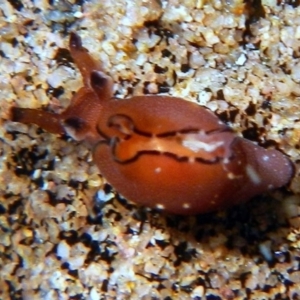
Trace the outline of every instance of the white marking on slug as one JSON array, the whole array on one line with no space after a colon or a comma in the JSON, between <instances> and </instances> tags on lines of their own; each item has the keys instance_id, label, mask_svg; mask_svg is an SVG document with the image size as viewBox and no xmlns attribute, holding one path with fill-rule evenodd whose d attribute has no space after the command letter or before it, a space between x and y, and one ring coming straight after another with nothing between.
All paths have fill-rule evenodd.
<instances>
[{"instance_id":1,"label":"white marking on slug","mask_svg":"<svg viewBox=\"0 0 300 300\"><path fill-rule=\"evenodd\" d=\"M231 180L235 179L236 178L238 177L236 176L235 175L235 174L231 172L228 172L227 174L227 178Z\"/></svg>"},{"instance_id":2,"label":"white marking on slug","mask_svg":"<svg viewBox=\"0 0 300 300\"><path fill-rule=\"evenodd\" d=\"M158 138L154 135L153 137L152 135L151 144L151 148L156 151L161 152L163 152L164 149L159 138Z\"/></svg>"},{"instance_id":3,"label":"white marking on slug","mask_svg":"<svg viewBox=\"0 0 300 300\"><path fill-rule=\"evenodd\" d=\"M185 209L187 209L191 208L191 207L190 203L185 203L181 206Z\"/></svg>"},{"instance_id":4,"label":"white marking on slug","mask_svg":"<svg viewBox=\"0 0 300 300\"><path fill-rule=\"evenodd\" d=\"M246 172L250 180L255 184L259 184L261 183L261 179L259 175L256 171L252 166L248 164L247 166L246 164Z\"/></svg>"},{"instance_id":5,"label":"white marking on slug","mask_svg":"<svg viewBox=\"0 0 300 300\"><path fill-rule=\"evenodd\" d=\"M207 143L196 140L192 138L193 139L183 139L182 141L182 145L187 148L196 153L197 153L202 150L209 152L213 152L214 151L218 148L224 145L224 142L222 141L217 142L213 143Z\"/></svg>"},{"instance_id":6,"label":"white marking on slug","mask_svg":"<svg viewBox=\"0 0 300 300\"><path fill-rule=\"evenodd\" d=\"M156 167L158 168L155 168L154 172L156 173L160 173L162 169L160 167Z\"/></svg>"},{"instance_id":7,"label":"white marking on slug","mask_svg":"<svg viewBox=\"0 0 300 300\"><path fill-rule=\"evenodd\" d=\"M229 164L230 162L231 161L227 158L224 158L223 161L224 164Z\"/></svg>"},{"instance_id":8,"label":"white marking on slug","mask_svg":"<svg viewBox=\"0 0 300 300\"><path fill-rule=\"evenodd\" d=\"M162 204L158 204L157 203L156 208L160 210L164 210L165 208L166 207Z\"/></svg>"},{"instance_id":9,"label":"white marking on slug","mask_svg":"<svg viewBox=\"0 0 300 300\"><path fill-rule=\"evenodd\" d=\"M195 162L195 158L193 157L188 157L188 162L190 163L194 163Z\"/></svg>"},{"instance_id":10,"label":"white marking on slug","mask_svg":"<svg viewBox=\"0 0 300 300\"><path fill-rule=\"evenodd\" d=\"M267 155L265 155L262 157L263 161L268 161L270 157Z\"/></svg>"}]
</instances>

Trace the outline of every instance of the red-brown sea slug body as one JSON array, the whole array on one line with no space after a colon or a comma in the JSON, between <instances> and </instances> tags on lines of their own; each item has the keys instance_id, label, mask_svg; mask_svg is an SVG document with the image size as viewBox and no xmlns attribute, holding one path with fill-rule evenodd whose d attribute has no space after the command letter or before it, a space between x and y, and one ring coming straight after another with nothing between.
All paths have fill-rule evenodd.
<instances>
[{"instance_id":1,"label":"red-brown sea slug body","mask_svg":"<svg viewBox=\"0 0 300 300\"><path fill-rule=\"evenodd\" d=\"M13 107L11 119L16 122L33 123L55 134L67 134L78 140L88 141L93 147L94 159L101 173L114 188L126 198L144 206L154 207L173 213L182 215L205 213L237 204L248 200L254 196L287 184L293 175L293 166L289 159L279 151L265 149L245 139L236 136L234 132L217 118L213 113L198 105L179 98L164 96L137 96L122 100L114 98L112 92L113 80L104 73L99 62L95 61L82 46L80 37L73 33L70 39L70 48L71 54L83 77L84 85L73 98L70 106L60 115L39 110L27 109Z\"/></svg>"}]
</instances>

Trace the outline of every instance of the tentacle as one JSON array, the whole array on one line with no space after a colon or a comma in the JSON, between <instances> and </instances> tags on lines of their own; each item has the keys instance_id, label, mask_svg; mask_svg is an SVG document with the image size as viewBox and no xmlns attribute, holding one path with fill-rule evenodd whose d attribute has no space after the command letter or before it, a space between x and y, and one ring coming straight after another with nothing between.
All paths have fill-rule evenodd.
<instances>
[{"instance_id":1,"label":"tentacle","mask_svg":"<svg viewBox=\"0 0 300 300\"><path fill-rule=\"evenodd\" d=\"M93 90L97 95L99 97L99 101L101 102L106 101L112 98L113 96L113 82L111 78L112 77L107 76L105 73L97 71L93 71L90 75L90 80L91 86Z\"/></svg>"},{"instance_id":2,"label":"tentacle","mask_svg":"<svg viewBox=\"0 0 300 300\"><path fill-rule=\"evenodd\" d=\"M83 79L84 86L90 87L90 74L94 71L98 71L103 72L102 67L100 62L93 59L93 58L89 53L87 49L82 46L82 42L81 39L76 33L72 32L70 35L69 45L72 58L73 58L76 65L79 69L82 75Z\"/></svg>"},{"instance_id":3,"label":"tentacle","mask_svg":"<svg viewBox=\"0 0 300 300\"><path fill-rule=\"evenodd\" d=\"M65 132L64 128L61 123L61 117L60 115L45 111L34 109L12 107L11 110L11 117L10 119L15 122L25 123L28 124L35 124L40 127L49 132L56 134L64 134Z\"/></svg>"}]
</instances>

